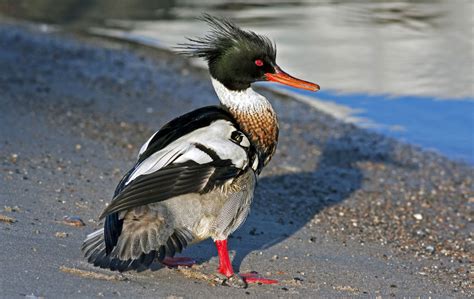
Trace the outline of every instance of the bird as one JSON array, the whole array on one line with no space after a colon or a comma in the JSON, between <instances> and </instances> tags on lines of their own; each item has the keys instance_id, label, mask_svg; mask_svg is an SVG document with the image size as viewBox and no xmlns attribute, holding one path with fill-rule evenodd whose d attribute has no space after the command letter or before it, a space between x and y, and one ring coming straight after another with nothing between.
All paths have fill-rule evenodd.
<instances>
[{"instance_id":1,"label":"bird","mask_svg":"<svg viewBox=\"0 0 474 299\"><path fill-rule=\"evenodd\" d=\"M257 273L234 273L228 252L227 239L245 220L249 213L259 175L274 155L278 141L279 127L276 113L267 99L252 89L252 84L261 81L270 81L310 91L319 91L319 85L296 78L283 71L276 63L276 45L268 38L251 31L241 29L229 19L204 14L199 18L211 28L203 37L190 38L178 46L179 52L190 57L201 58L207 62L212 83L220 104L200 108L173 119L150 137L140 149L136 163L123 177L117 186L110 204L102 212L99 220L103 220L103 227L87 236L81 247L86 260L95 266L121 272L150 266L155 260L171 267L181 265L190 266L196 262L190 258L174 257L188 246L210 238L215 242L219 259L218 275L222 277L225 284L237 287L247 287L248 283L274 284L276 280L264 278Z\"/></svg>"}]
</instances>

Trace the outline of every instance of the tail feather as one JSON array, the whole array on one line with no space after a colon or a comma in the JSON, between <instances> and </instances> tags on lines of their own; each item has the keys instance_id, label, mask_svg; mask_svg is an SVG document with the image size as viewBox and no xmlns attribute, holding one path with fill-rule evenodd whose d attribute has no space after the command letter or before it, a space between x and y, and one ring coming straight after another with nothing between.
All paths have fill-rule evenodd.
<instances>
[{"instance_id":1,"label":"tail feather","mask_svg":"<svg viewBox=\"0 0 474 299\"><path fill-rule=\"evenodd\" d=\"M95 232L88 235L86 239L82 245L81 250L84 254L86 257L90 257L93 253L99 250L100 252L100 246L101 246L103 242L101 237L103 232L103 229L96 231Z\"/></svg>"},{"instance_id":2,"label":"tail feather","mask_svg":"<svg viewBox=\"0 0 474 299\"><path fill-rule=\"evenodd\" d=\"M142 265L141 258L136 260L129 259L124 261L117 258L111 255L107 255L106 250L106 246L104 240L104 230L100 229L88 235L81 248L82 251L87 259L87 261L97 267L108 269L114 271L118 271L122 272L128 270L135 270ZM154 254L153 256L147 266L149 266L154 258ZM143 254L144 258L149 254ZM148 263L150 256L147 261Z\"/></svg>"},{"instance_id":3,"label":"tail feather","mask_svg":"<svg viewBox=\"0 0 474 299\"><path fill-rule=\"evenodd\" d=\"M167 256L173 257L176 252L181 252L192 240L192 235L189 231L180 229L175 230L173 234L169 238L166 244L159 246L157 250L152 250L147 253L141 253L138 258L132 259L122 260L117 257L117 251L113 250L110 254L107 254L106 245L104 238L104 229L100 229L88 235L82 245L81 249L88 262L97 267L123 272L127 270L135 270L141 267L148 268L155 259L162 261Z\"/></svg>"}]
</instances>

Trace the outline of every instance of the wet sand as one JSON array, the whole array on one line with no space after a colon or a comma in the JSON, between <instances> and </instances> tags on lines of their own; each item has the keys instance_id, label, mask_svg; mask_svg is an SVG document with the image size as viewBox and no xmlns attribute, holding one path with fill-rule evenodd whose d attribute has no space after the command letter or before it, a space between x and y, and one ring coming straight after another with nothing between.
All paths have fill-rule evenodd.
<instances>
[{"instance_id":1,"label":"wet sand","mask_svg":"<svg viewBox=\"0 0 474 299\"><path fill-rule=\"evenodd\" d=\"M277 286L252 286L244 290L221 286L211 275L217 266L216 252L210 240L186 249L184 254L196 258L200 265L187 270L166 269L154 264L151 270L120 274L91 267L81 258L80 245L85 235L98 228L97 217L109 200L118 181L133 163L140 146L153 132L170 119L192 109L217 102L206 72L192 67L188 61L171 53L110 41L99 40L76 35L44 33L13 24L1 24L0 29L0 236L1 241L0 297L42 296L47 298L116 296L131 297L192 297L253 296L276 297L355 296L397 296L468 297L474 295L470 279L472 252L473 171L471 167L341 122L305 104L267 90L261 90L271 101L279 115L281 136L277 154L261 177L250 217L245 224L229 241L234 254L233 265L242 271L254 270L281 281ZM63 216L79 216L86 226L70 226L63 221Z\"/></svg>"}]
</instances>

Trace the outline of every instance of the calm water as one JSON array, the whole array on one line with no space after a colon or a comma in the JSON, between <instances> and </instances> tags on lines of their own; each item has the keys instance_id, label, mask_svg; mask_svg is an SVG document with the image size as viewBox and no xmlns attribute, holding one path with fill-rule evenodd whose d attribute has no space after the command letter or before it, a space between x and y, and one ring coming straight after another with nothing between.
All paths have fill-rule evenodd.
<instances>
[{"instance_id":1,"label":"calm water","mask_svg":"<svg viewBox=\"0 0 474 299\"><path fill-rule=\"evenodd\" d=\"M203 12L229 17L242 26L270 36L278 45L278 63L289 72L307 80L314 81L322 85L322 90L315 94L301 92L318 100L352 108L342 118L412 143L461 159L474 163L474 35L474 0L417 1L261 1L204 1L98 0L42 0L30 1L0 0L0 14L87 31L95 34L110 35L162 47L168 47L184 41L183 36L199 36L206 30L206 26L194 19Z\"/></svg>"}]
</instances>

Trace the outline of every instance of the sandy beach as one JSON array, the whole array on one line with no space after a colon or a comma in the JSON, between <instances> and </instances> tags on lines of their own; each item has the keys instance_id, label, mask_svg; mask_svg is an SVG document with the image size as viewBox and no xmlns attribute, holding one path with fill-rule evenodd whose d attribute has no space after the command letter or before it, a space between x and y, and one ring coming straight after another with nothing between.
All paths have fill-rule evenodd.
<instances>
[{"instance_id":1,"label":"sandy beach","mask_svg":"<svg viewBox=\"0 0 474 299\"><path fill-rule=\"evenodd\" d=\"M251 285L246 290L221 286L213 274L218 264L214 245L209 241L188 248L182 254L199 260L199 264L190 269L167 269L157 264L147 271L119 273L93 268L81 257L80 246L85 236L99 227L98 216L112 196L114 188L122 176L134 163L138 150L151 134L172 118L196 108L217 103L207 72L192 66L189 61L170 52L70 33L50 33L23 25L0 22L0 238L1 242L0 298L17 298L32 296L50 298L97 297L247 297L313 297L356 296L462 298L474 295L472 279L473 226L472 221L474 198L472 167L342 122L290 97L264 89L259 90L272 102L280 121L280 141L276 156L262 173L249 219L229 240L234 266L242 271L253 270L280 281L277 285ZM85 225L64 221L65 216L79 217Z\"/></svg>"}]
</instances>

